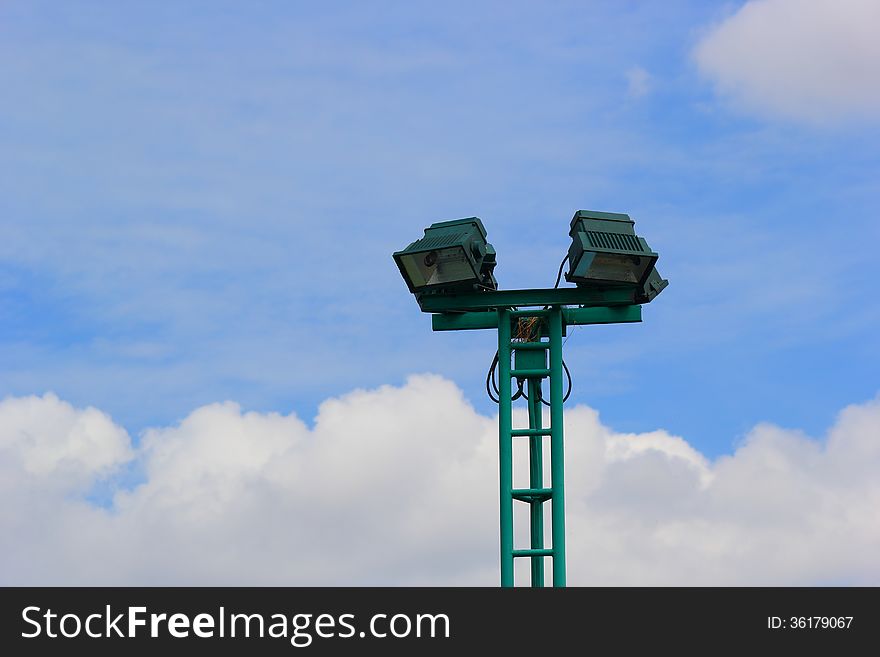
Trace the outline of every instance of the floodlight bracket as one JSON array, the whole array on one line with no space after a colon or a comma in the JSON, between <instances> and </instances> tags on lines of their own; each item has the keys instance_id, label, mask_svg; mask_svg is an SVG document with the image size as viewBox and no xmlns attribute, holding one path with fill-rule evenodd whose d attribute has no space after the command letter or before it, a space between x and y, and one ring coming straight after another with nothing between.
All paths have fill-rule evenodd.
<instances>
[{"instance_id":1,"label":"floodlight bracket","mask_svg":"<svg viewBox=\"0 0 880 657\"><path fill-rule=\"evenodd\" d=\"M630 285L619 287L591 288L584 287L564 288L496 290L445 295L441 294L422 295L417 298L421 310L428 313L447 312L487 311L498 309L537 306L576 306L585 307L626 306L640 303L638 290Z\"/></svg>"},{"instance_id":2,"label":"floodlight bracket","mask_svg":"<svg viewBox=\"0 0 880 657\"><path fill-rule=\"evenodd\" d=\"M641 305L621 305L610 307L563 307L563 333L567 326L578 325L589 325L619 323L635 323L642 322ZM489 311L453 312L436 313L432 315L432 330L439 331L497 329L499 325L499 314L497 310ZM541 311L533 312L529 316L543 313Z\"/></svg>"}]
</instances>

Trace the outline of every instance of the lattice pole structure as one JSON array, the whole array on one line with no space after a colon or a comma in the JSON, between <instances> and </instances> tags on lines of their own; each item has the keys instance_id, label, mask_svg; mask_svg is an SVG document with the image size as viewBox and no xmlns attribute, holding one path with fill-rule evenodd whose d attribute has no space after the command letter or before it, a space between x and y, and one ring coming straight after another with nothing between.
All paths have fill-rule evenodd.
<instances>
[{"instance_id":1,"label":"lattice pole structure","mask_svg":"<svg viewBox=\"0 0 880 657\"><path fill-rule=\"evenodd\" d=\"M597 305L597 299L583 295L579 300L593 305L572 307L565 304L579 301L570 291L552 290L488 292L474 296L461 310L445 309L433 315L434 331L482 329L498 329L500 562L501 587L514 586L514 563L516 558L528 558L531 562L531 586L545 586L544 560L549 557L552 563L552 585L557 588L566 586L563 413L563 378L562 343L568 326L575 325L641 322L641 306L613 302L609 305ZM527 440L529 448L529 483L527 488L515 488L513 480L513 448L515 440ZM514 506L517 502L529 505L529 547L514 546ZM513 380L519 389L527 389L529 427L513 427ZM550 426L543 424L543 381L549 379ZM544 447L549 438L550 482L544 482ZM550 502L550 544L546 545L544 509ZM499 305L499 296L506 300L516 300L520 305ZM423 311L431 308L430 300L422 300Z\"/></svg>"}]
</instances>

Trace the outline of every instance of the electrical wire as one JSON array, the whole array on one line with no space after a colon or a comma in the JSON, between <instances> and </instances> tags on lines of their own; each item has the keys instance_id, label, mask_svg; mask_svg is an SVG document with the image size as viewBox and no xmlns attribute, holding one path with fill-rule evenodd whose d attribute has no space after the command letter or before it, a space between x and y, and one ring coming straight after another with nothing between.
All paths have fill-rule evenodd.
<instances>
[{"instance_id":1,"label":"electrical wire","mask_svg":"<svg viewBox=\"0 0 880 657\"><path fill-rule=\"evenodd\" d=\"M572 391L572 380L570 372L563 359L562 363L568 382L568 388L563 397L563 403L567 401ZM539 385L538 392L538 397L541 402L548 406L552 405L544 399ZM523 392L522 396L527 400L530 398Z\"/></svg>"},{"instance_id":2,"label":"electrical wire","mask_svg":"<svg viewBox=\"0 0 880 657\"><path fill-rule=\"evenodd\" d=\"M494 380L494 371L497 364L499 356L498 351L496 352L489 369L486 380L486 390L490 399L497 404L500 403L500 392L498 397L493 396L490 386L490 378L497 392L497 385Z\"/></svg>"},{"instance_id":3,"label":"electrical wire","mask_svg":"<svg viewBox=\"0 0 880 657\"><path fill-rule=\"evenodd\" d=\"M497 367L499 359L499 355L497 351L496 352L489 369L486 380L486 388L489 398L496 403L500 403L500 392L495 377L495 371ZM523 389L524 382L518 379L517 384L517 392L511 397L511 401L515 401L521 397L527 398L526 394ZM493 388L496 396L492 394Z\"/></svg>"},{"instance_id":4,"label":"electrical wire","mask_svg":"<svg viewBox=\"0 0 880 657\"><path fill-rule=\"evenodd\" d=\"M562 272L565 264L568 259L568 255L566 255L560 264L555 283L553 287L554 289L558 288L562 276Z\"/></svg>"},{"instance_id":5,"label":"electrical wire","mask_svg":"<svg viewBox=\"0 0 880 657\"><path fill-rule=\"evenodd\" d=\"M500 403L500 392L495 377L495 371L497 367L500 355L496 352L489 369L486 380L486 390L489 397L495 404ZM567 379L567 390L563 397L563 403L569 399L573 387L571 373L563 359L562 363ZM527 400L530 399L523 388L524 384L524 380L518 379L517 384L517 391L511 398L511 402L521 397ZM539 387L539 395L541 400L545 405L550 406L550 404L544 400ZM495 395L491 394L494 388Z\"/></svg>"},{"instance_id":6,"label":"electrical wire","mask_svg":"<svg viewBox=\"0 0 880 657\"><path fill-rule=\"evenodd\" d=\"M572 379L571 374L564 360L563 359L562 364L568 380L568 390L563 397L563 403L567 401L572 391Z\"/></svg>"},{"instance_id":7,"label":"electrical wire","mask_svg":"<svg viewBox=\"0 0 880 657\"><path fill-rule=\"evenodd\" d=\"M495 371L499 362L499 352L496 351L487 373L486 382L486 390L489 397L495 404L500 403L500 391L495 376ZM562 364L566 374L568 382L568 389L563 398L563 403L568 400L572 390L572 380L570 372L563 359ZM524 380L518 379L517 387L517 391L511 398L511 402L521 397L528 400L528 396L523 389ZM568 259L567 254L560 263L553 289L557 289L561 281L563 271L565 264ZM550 404L543 399L539 389L539 395L543 403L549 406Z\"/></svg>"}]
</instances>

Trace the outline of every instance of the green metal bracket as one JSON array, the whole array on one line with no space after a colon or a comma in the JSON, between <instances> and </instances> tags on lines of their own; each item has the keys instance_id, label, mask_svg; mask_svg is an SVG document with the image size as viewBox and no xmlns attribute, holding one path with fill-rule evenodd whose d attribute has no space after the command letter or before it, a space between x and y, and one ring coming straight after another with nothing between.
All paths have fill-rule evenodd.
<instances>
[{"instance_id":1,"label":"green metal bracket","mask_svg":"<svg viewBox=\"0 0 880 657\"><path fill-rule=\"evenodd\" d=\"M608 288L582 288L527 289L517 290L490 290L479 292L452 295L438 294L424 294L417 297L422 312L486 311L495 309L536 306L568 306L599 307L638 304L638 290L630 287Z\"/></svg>"},{"instance_id":2,"label":"green metal bracket","mask_svg":"<svg viewBox=\"0 0 880 657\"><path fill-rule=\"evenodd\" d=\"M609 307L567 308L563 308L563 317L564 325L583 325L642 322L641 305L622 305ZM489 311L459 312L447 312L432 315L432 327L434 331L466 330L481 329L497 329L499 325L498 310Z\"/></svg>"}]
</instances>

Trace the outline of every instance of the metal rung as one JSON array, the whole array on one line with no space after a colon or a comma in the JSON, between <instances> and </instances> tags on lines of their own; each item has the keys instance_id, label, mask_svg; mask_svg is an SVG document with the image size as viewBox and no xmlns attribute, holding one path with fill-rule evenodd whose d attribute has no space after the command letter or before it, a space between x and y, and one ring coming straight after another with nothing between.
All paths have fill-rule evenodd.
<instances>
[{"instance_id":1,"label":"metal rung","mask_svg":"<svg viewBox=\"0 0 880 657\"><path fill-rule=\"evenodd\" d=\"M552 489L548 488L531 488L529 489L516 489L512 490L512 496L514 499L526 502L541 501L546 501L552 497Z\"/></svg>"},{"instance_id":2,"label":"metal rung","mask_svg":"<svg viewBox=\"0 0 880 657\"><path fill-rule=\"evenodd\" d=\"M551 428L547 427L546 428L536 429L513 429L510 434L515 437L524 436L551 436Z\"/></svg>"},{"instance_id":3,"label":"metal rung","mask_svg":"<svg viewBox=\"0 0 880 657\"><path fill-rule=\"evenodd\" d=\"M540 549L527 549L513 550L512 555L514 558L519 557L552 556L554 555L553 549L542 548Z\"/></svg>"},{"instance_id":4,"label":"metal rung","mask_svg":"<svg viewBox=\"0 0 880 657\"><path fill-rule=\"evenodd\" d=\"M512 377L532 378L545 377L550 377L551 370L547 368L542 368L540 369L512 369L510 373Z\"/></svg>"},{"instance_id":5,"label":"metal rung","mask_svg":"<svg viewBox=\"0 0 880 657\"><path fill-rule=\"evenodd\" d=\"M534 350L549 349L550 345L549 341L545 341L541 342L511 342L511 348L513 349Z\"/></svg>"}]
</instances>

